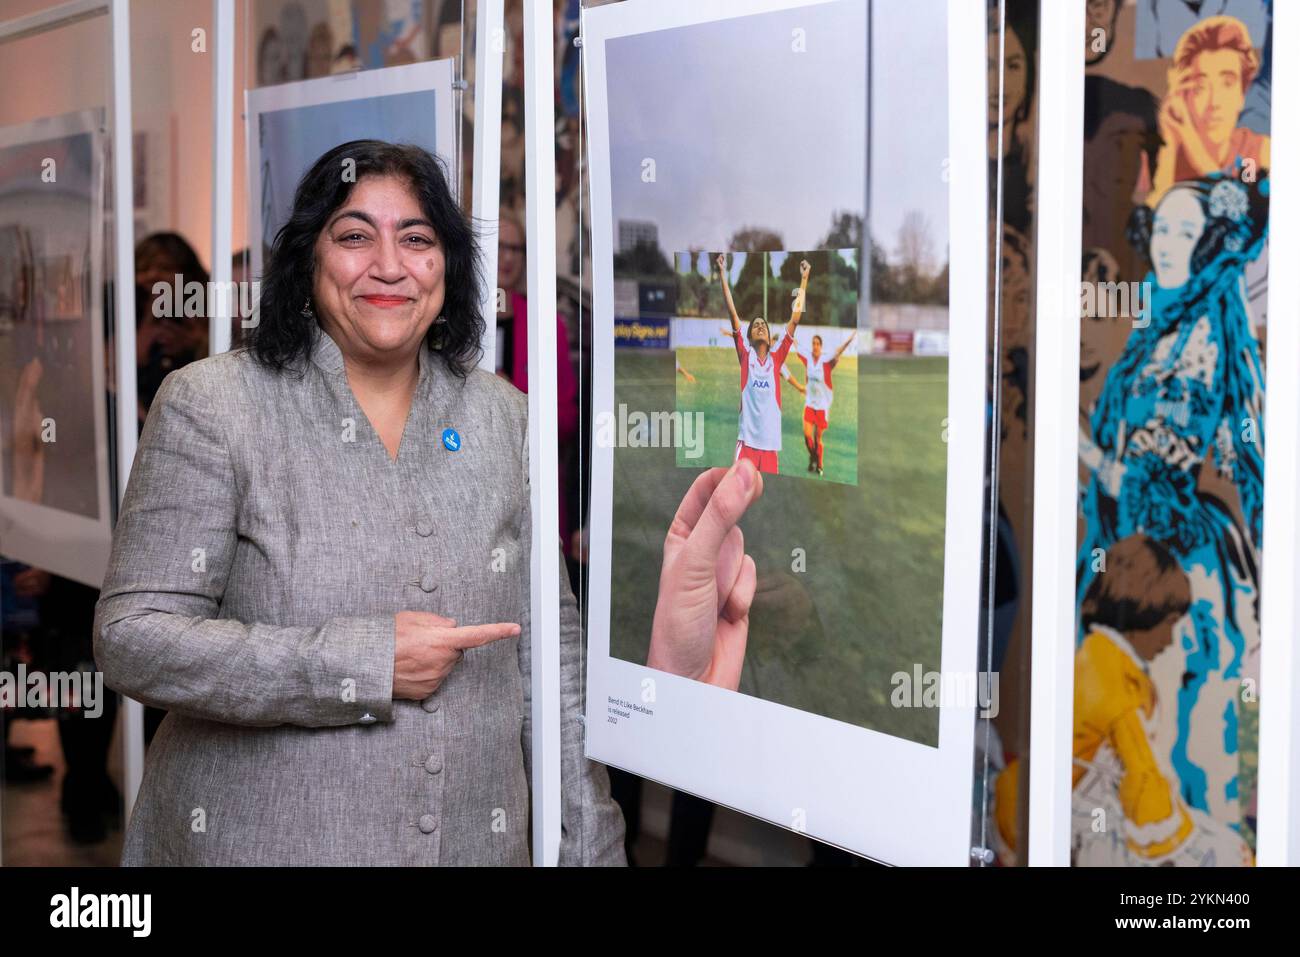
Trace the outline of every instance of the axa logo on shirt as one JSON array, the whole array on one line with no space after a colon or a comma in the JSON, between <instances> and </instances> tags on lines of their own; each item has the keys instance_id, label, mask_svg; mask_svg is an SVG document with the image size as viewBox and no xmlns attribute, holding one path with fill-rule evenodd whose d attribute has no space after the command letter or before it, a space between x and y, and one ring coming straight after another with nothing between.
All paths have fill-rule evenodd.
<instances>
[{"instance_id":1,"label":"axa logo on shirt","mask_svg":"<svg viewBox=\"0 0 1300 957\"><path fill-rule=\"evenodd\" d=\"M764 379L753 379L750 383L750 387L757 390L768 390L772 388L772 384L771 381Z\"/></svg>"},{"instance_id":2,"label":"axa logo on shirt","mask_svg":"<svg viewBox=\"0 0 1300 957\"><path fill-rule=\"evenodd\" d=\"M151 894L81 894L78 887L74 886L69 894L56 894L51 899L50 926L56 928L131 928L134 937L148 937L151 931Z\"/></svg>"}]
</instances>

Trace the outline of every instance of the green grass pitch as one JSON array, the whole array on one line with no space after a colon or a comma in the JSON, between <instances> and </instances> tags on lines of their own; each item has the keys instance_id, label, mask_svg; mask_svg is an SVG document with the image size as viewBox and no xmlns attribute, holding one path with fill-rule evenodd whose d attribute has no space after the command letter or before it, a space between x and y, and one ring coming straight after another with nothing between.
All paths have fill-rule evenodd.
<instances>
[{"instance_id":1,"label":"green grass pitch","mask_svg":"<svg viewBox=\"0 0 1300 957\"><path fill-rule=\"evenodd\" d=\"M759 572L741 692L821 715L937 746L938 710L892 706L894 673L938 669L940 660L946 484L947 359L861 357L857 377L837 377L827 455L847 455L848 429L836 427L853 411L846 400L849 388L858 388L857 485L808 478L801 430L802 396L787 387L783 445L794 449L790 475L766 475L764 496L750 508L740 525ZM614 527L611 602L611 654L625 660L644 663L657 593L664 535L682 497L703 466L679 467L672 448L615 448L614 453ZM672 351L619 349L615 359L615 402L648 412L677 409L679 383ZM730 465L735 443L737 374L734 354L715 350L730 360L730 398L712 403L719 424L705 431L708 460ZM851 465L828 458L827 465L843 471Z\"/></svg>"},{"instance_id":2,"label":"green grass pitch","mask_svg":"<svg viewBox=\"0 0 1300 957\"><path fill-rule=\"evenodd\" d=\"M677 465L687 467L729 466L734 459L738 430L740 371L734 348L686 347L677 350L676 361L695 377L693 384L679 374L676 380L676 408L682 412L703 413L704 454L695 460L687 457L685 449L678 449ZM857 422L858 408L857 357L845 355L832 372L834 398L824 439L824 473L821 477L807 471L809 457L803 438L804 396L783 379L782 384L782 446L778 458L780 474L848 484L857 483ZM806 384L807 369L792 351L785 364L801 384Z\"/></svg>"}]
</instances>

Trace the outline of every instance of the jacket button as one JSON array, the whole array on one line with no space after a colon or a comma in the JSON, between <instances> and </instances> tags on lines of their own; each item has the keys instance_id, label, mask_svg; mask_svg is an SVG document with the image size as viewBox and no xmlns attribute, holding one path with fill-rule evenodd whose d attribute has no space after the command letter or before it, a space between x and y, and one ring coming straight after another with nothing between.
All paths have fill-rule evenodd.
<instances>
[{"instance_id":1,"label":"jacket button","mask_svg":"<svg viewBox=\"0 0 1300 957\"><path fill-rule=\"evenodd\" d=\"M415 530L420 537L429 537L433 532L433 524L427 519L420 519L415 526Z\"/></svg>"},{"instance_id":2,"label":"jacket button","mask_svg":"<svg viewBox=\"0 0 1300 957\"><path fill-rule=\"evenodd\" d=\"M431 774L438 774L442 769L442 761L435 755L429 757L426 761L424 765L425 770Z\"/></svg>"},{"instance_id":3,"label":"jacket button","mask_svg":"<svg viewBox=\"0 0 1300 957\"><path fill-rule=\"evenodd\" d=\"M431 696L422 701L422 709L428 713L435 713L439 708L439 703Z\"/></svg>"},{"instance_id":4,"label":"jacket button","mask_svg":"<svg viewBox=\"0 0 1300 957\"><path fill-rule=\"evenodd\" d=\"M432 814L426 814L421 817L418 822L418 826L421 832L425 834L430 834L437 829L437 820Z\"/></svg>"},{"instance_id":5,"label":"jacket button","mask_svg":"<svg viewBox=\"0 0 1300 957\"><path fill-rule=\"evenodd\" d=\"M422 578L419 583L421 590L427 593L435 591L438 587L436 579L432 573L427 573Z\"/></svg>"}]
</instances>

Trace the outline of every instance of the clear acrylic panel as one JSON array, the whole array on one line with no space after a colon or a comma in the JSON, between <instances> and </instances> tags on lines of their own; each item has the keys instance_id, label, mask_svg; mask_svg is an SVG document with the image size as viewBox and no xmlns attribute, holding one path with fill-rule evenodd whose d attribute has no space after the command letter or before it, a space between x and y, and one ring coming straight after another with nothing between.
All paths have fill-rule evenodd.
<instances>
[{"instance_id":1,"label":"clear acrylic panel","mask_svg":"<svg viewBox=\"0 0 1300 957\"><path fill-rule=\"evenodd\" d=\"M1030 603L1033 532L1033 430L1031 385L1034 355L1034 213L1035 144L1037 133L1036 85L1038 0L990 0L988 39L989 220L990 254L990 409L988 498L985 507L984 619L986 672L997 675L997 709L981 733L979 758L987 784L979 810L980 845L988 850L987 862L1007 866L1025 864L1026 803L1015 799L1028 785Z\"/></svg>"}]
</instances>

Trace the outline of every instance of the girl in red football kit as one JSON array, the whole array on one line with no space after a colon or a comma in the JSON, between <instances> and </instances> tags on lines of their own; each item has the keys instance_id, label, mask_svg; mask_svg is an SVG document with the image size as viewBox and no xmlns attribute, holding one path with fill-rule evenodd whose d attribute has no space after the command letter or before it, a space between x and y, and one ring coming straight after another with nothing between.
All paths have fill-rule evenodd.
<instances>
[{"instance_id":1,"label":"girl in red football kit","mask_svg":"<svg viewBox=\"0 0 1300 957\"><path fill-rule=\"evenodd\" d=\"M831 358L825 359L822 354L823 341L820 335L813 335L811 357L796 350L796 355L807 369L807 384L802 390L805 396L803 426L805 445L809 452L809 472L815 471L819 476L824 474L824 433L828 426L829 413L833 399L832 371L845 351L856 336L856 329L842 343Z\"/></svg>"},{"instance_id":2,"label":"girl in red football kit","mask_svg":"<svg viewBox=\"0 0 1300 957\"><path fill-rule=\"evenodd\" d=\"M781 449L781 405L780 380L782 367L794 341L794 332L803 314L807 285L811 269L806 259L800 263L801 282L783 340L775 351L771 351L771 334L766 319L760 316L751 321L747 335L741 335L741 323L734 304L728 280L725 254L719 254L717 262L722 281L724 297L730 313L733 337L741 371L739 429L735 459L749 458L760 471L775 473L779 471L779 453Z\"/></svg>"}]
</instances>

